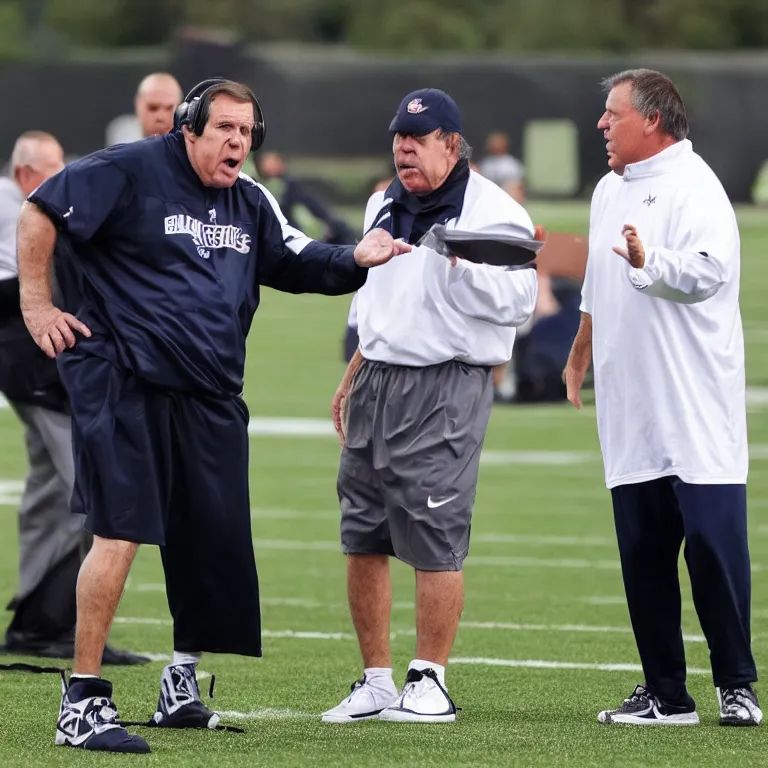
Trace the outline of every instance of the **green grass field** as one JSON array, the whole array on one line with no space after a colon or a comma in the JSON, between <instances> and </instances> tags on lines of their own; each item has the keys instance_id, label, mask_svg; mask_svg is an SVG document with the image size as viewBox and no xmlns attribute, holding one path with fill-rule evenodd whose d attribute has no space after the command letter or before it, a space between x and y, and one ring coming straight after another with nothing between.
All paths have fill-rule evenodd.
<instances>
[{"instance_id":1,"label":"green grass field","mask_svg":"<svg viewBox=\"0 0 768 768\"><path fill-rule=\"evenodd\" d=\"M60 686L56 676L0 673L0 766L19 767L87 765L223 766L676 766L766 765L768 730L718 728L716 700L708 672L708 657L684 575L684 617L692 692L698 703L702 726L686 729L640 729L598 726L596 711L619 702L642 679L623 596L608 493L604 486L593 408L497 406L491 419L474 518L472 549L466 565L467 604L448 673L448 687L462 711L454 725L413 726L372 721L345 726L320 724L319 713L338 702L362 670L346 604L343 556L339 552L335 480L339 451L329 425L329 402L344 368L339 356L349 298L283 296L267 291L251 332L246 392L257 432L287 426L267 418L311 419L291 424L316 435L253 435L251 442L251 490L254 539L263 597L264 659L206 656L199 669L217 675L216 708L247 733L142 731L154 748L151 756L104 756L53 747ZM753 457L749 492L754 583L754 647L760 669L768 664L768 316L768 212L740 210L743 241L742 307L748 344L749 424ZM155 654L170 654L171 634L157 549L144 548L139 554L112 633L112 644ZM8 409L0 411L0 600L11 598L16 580L15 496L25 472L21 430ZM142 668L108 669L123 718L147 719L154 709L162 660ZM397 563L392 631L397 683L401 683L414 647L413 574ZM552 229L586 231L585 206L531 205L534 220Z\"/></svg>"}]
</instances>

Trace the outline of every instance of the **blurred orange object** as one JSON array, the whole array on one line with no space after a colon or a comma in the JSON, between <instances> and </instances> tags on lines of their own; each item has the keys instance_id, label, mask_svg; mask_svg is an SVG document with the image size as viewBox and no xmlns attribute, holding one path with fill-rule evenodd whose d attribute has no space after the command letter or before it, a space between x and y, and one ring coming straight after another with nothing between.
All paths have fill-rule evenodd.
<instances>
[{"instance_id":1,"label":"blurred orange object","mask_svg":"<svg viewBox=\"0 0 768 768\"><path fill-rule=\"evenodd\" d=\"M588 238L584 235L547 231L544 245L537 256L536 261L538 271L549 276L568 278L582 282L585 274L588 249Z\"/></svg>"}]
</instances>

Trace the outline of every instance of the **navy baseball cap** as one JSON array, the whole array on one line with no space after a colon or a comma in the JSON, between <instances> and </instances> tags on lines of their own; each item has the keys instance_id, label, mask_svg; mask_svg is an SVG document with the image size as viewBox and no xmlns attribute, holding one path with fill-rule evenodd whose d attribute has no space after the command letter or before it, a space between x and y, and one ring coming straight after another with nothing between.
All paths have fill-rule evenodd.
<instances>
[{"instance_id":1,"label":"navy baseball cap","mask_svg":"<svg viewBox=\"0 0 768 768\"><path fill-rule=\"evenodd\" d=\"M423 136L441 128L447 131L461 133L462 127L460 111L455 101L447 94L441 90L433 88L427 88L414 91L406 96L401 102L395 115L389 127L389 132Z\"/></svg>"}]
</instances>

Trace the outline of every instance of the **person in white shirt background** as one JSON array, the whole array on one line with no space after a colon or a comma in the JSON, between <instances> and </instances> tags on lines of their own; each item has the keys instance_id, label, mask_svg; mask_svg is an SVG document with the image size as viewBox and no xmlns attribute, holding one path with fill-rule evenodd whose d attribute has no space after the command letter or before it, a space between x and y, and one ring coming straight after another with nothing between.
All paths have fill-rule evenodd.
<instances>
[{"instance_id":1,"label":"person in white shirt background","mask_svg":"<svg viewBox=\"0 0 768 768\"><path fill-rule=\"evenodd\" d=\"M535 269L511 270L449 258L421 245L401 260L400 268L371 270L355 301L360 342L332 402L333 419L344 442L337 485L341 508L341 542L346 557L350 609L363 656L364 675L340 704L322 715L325 722L350 722L373 718L393 721L453 722L457 711L446 690L445 669L464 603L462 564L467 553L480 454L492 406L491 367L510 360L516 329L532 314L538 293ZM415 246L434 224L471 231L491 226L522 238L538 236L527 212L498 186L469 169L470 148L464 139L458 105L438 89L421 89L404 97L390 126L397 176L385 191L374 193L367 204L364 229L379 227ZM400 694L394 684L390 645L390 555L414 567L416 580L416 651Z\"/></svg>"},{"instance_id":2,"label":"person in white shirt background","mask_svg":"<svg viewBox=\"0 0 768 768\"><path fill-rule=\"evenodd\" d=\"M744 346L739 304L740 240L734 210L717 176L691 146L684 103L673 81L652 70L629 70L605 79L606 109L597 126L604 134L610 171L597 185L592 199L586 275L582 291L581 322L564 374L569 400L580 409L580 389L591 359L593 363L598 432L604 461L606 486L610 489L627 602L645 679L617 709L600 712L598 720L604 723L696 725L699 721L695 703L687 690L677 558L683 541L695 608L709 648L722 725L758 725L763 718L752 684L757 678L750 637L751 576L747 534L746 484L748 471Z\"/></svg>"}]
</instances>

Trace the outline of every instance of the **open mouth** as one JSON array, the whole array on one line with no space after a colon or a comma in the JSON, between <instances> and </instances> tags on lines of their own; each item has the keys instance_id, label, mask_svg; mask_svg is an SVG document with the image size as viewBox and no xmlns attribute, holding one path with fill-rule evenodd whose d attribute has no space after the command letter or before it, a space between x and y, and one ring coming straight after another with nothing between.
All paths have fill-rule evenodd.
<instances>
[{"instance_id":1,"label":"open mouth","mask_svg":"<svg viewBox=\"0 0 768 768\"><path fill-rule=\"evenodd\" d=\"M233 169L237 167L239 163L237 160L231 158L224 161L227 166Z\"/></svg>"}]
</instances>

